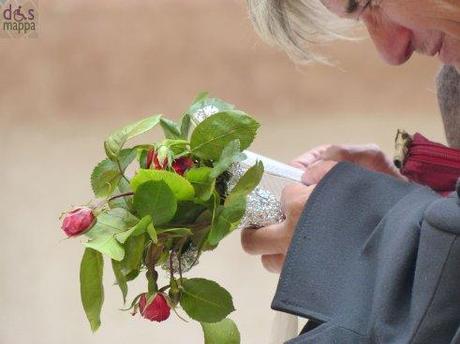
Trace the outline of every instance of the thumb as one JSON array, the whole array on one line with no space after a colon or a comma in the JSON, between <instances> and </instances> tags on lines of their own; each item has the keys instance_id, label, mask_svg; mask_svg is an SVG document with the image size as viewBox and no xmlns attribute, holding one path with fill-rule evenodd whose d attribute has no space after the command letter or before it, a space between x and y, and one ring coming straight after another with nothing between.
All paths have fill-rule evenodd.
<instances>
[{"instance_id":1,"label":"thumb","mask_svg":"<svg viewBox=\"0 0 460 344\"><path fill-rule=\"evenodd\" d=\"M302 182L306 185L318 184L321 180L337 163L336 161L325 161L321 160L314 163L307 167L302 177Z\"/></svg>"}]
</instances>

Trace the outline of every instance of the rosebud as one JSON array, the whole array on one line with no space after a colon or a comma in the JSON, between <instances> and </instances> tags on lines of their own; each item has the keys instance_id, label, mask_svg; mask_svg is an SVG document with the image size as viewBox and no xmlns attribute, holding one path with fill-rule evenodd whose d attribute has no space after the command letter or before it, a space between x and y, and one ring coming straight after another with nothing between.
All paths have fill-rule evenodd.
<instances>
[{"instance_id":1,"label":"rosebud","mask_svg":"<svg viewBox=\"0 0 460 344\"><path fill-rule=\"evenodd\" d=\"M79 207L67 213L62 223L61 229L70 237L79 235L85 232L91 228L94 222L95 218L91 208L85 207Z\"/></svg>"},{"instance_id":2,"label":"rosebud","mask_svg":"<svg viewBox=\"0 0 460 344\"><path fill-rule=\"evenodd\" d=\"M156 152L152 149L148 151L146 161L146 168L149 169L152 163L154 158L155 153Z\"/></svg>"},{"instance_id":3,"label":"rosebud","mask_svg":"<svg viewBox=\"0 0 460 344\"><path fill-rule=\"evenodd\" d=\"M175 171L177 173L181 175L184 175L185 172L193 166L193 160L190 158L186 157L182 157L177 159L172 163L172 167Z\"/></svg>"},{"instance_id":4,"label":"rosebud","mask_svg":"<svg viewBox=\"0 0 460 344\"><path fill-rule=\"evenodd\" d=\"M159 293L156 294L153 300L150 304L146 306L147 302L147 294L144 293L140 298L139 303L139 309L142 316L147 319L153 321L160 322L165 320L169 318L170 314L170 308L163 294Z\"/></svg>"},{"instance_id":5,"label":"rosebud","mask_svg":"<svg viewBox=\"0 0 460 344\"><path fill-rule=\"evenodd\" d=\"M168 165L168 158L171 154L171 153L168 147L164 145L160 145L156 151L155 157L154 158L154 162L157 169L165 169Z\"/></svg>"},{"instance_id":6,"label":"rosebud","mask_svg":"<svg viewBox=\"0 0 460 344\"><path fill-rule=\"evenodd\" d=\"M153 149L148 152L147 157L146 166L148 169L151 168L159 170L165 169L167 167L168 163L168 159L166 158L163 159L161 163L159 160L158 155L158 153L154 150Z\"/></svg>"}]
</instances>

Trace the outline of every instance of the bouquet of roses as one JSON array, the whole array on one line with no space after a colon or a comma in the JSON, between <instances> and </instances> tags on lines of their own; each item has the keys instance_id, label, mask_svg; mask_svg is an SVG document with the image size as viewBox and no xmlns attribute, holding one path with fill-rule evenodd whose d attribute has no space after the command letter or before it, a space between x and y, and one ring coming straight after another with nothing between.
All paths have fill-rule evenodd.
<instances>
[{"instance_id":1,"label":"bouquet of roses","mask_svg":"<svg viewBox=\"0 0 460 344\"><path fill-rule=\"evenodd\" d=\"M83 244L85 248L80 268L81 301L92 330L96 331L101 324L100 315L104 297L103 282L104 256L110 260L115 279L125 304L128 292L128 282L138 278L146 278L145 289L131 301L127 309L149 320L159 322L168 319L171 309L178 315L183 312L202 325L206 343L239 343L239 332L234 322L226 317L234 310L231 294L216 282L202 278L187 278L182 275L194 266L203 252L215 249L221 240L237 228L246 211L247 197L258 185L263 175L263 165L260 161L239 175L231 174L232 166L245 159L244 151L254 140L259 124L245 113L218 99L210 98L204 93L199 95L178 124L160 115L148 117L114 132L103 142L107 158L96 165L91 175L91 185L98 202L76 208L65 214L61 228L70 237L84 235L87 239ZM127 147L129 140L152 129L157 126L163 129L165 140ZM213 115L200 119L196 114L208 107L214 108ZM159 269L166 270L167 277L161 286L159 276Z\"/></svg>"}]
</instances>

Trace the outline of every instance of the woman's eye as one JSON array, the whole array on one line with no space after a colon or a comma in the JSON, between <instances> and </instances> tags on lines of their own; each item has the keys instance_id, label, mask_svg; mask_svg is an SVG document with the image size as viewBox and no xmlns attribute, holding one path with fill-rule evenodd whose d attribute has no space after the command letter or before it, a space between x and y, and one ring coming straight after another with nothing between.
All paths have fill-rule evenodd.
<instances>
[{"instance_id":1,"label":"woman's eye","mask_svg":"<svg viewBox=\"0 0 460 344\"><path fill-rule=\"evenodd\" d=\"M348 15L350 19L354 19L359 21L364 12L372 6L374 2L373 0L347 0L345 11L347 15Z\"/></svg>"},{"instance_id":2,"label":"woman's eye","mask_svg":"<svg viewBox=\"0 0 460 344\"><path fill-rule=\"evenodd\" d=\"M357 12L360 6L359 7L359 2L356 0L348 0L347 5L345 10L347 14L352 14Z\"/></svg>"}]
</instances>

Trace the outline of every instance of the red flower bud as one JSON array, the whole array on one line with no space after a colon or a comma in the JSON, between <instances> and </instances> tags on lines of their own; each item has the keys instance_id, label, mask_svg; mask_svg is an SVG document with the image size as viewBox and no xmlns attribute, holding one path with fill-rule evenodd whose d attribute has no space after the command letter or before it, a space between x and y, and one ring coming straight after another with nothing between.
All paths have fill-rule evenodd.
<instances>
[{"instance_id":1,"label":"red flower bud","mask_svg":"<svg viewBox=\"0 0 460 344\"><path fill-rule=\"evenodd\" d=\"M147 155L146 164L146 168L149 169L153 161L154 155L155 155L155 151L152 149L148 151Z\"/></svg>"},{"instance_id":2,"label":"red flower bud","mask_svg":"<svg viewBox=\"0 0 460 344\"><path fill-rule=\"evenodd\" d=\"M79 207L66 214L61 227L64 232L70 237L79 235L85 232L91 228L94 222L95 218L91 208L85 207Z\"/></svg>"},{"instance_id":3,"label":"red flower bud","mask_svg":"<svg viewBox=\"0 0 460 344\"><path fill-rule=\"evenodd\" d=\"M175 171L177 173L181 175L185 175L184 174L187 170L193 166L193 160L190 158L186 157L182 157L177 159L172 163L172 167Z\"/></svg>"},{"instance_id":4,"label":"red flower bud","mask_svg":"<svg viewBox=\"0 0 460 344\"><path fill-rule=\"evenodd\" d=\"M160 322L165 320L169 318L170 314L170 307L167 303L165 297L160 293L156 294L153 300L150 304L146 306L147 302L147 294L144 293L140 298L139 303L139 309L142 316L147 319L153 321Z\"/></svg>"},{"instance_id":5,"label":"red flower bud","mask_svg":"<svg viewBox=\"0 0 460 344\"><path fill-rule=\"evenodd\" d=\"M152 168L159 170L165 169L167 167L168 163L168 159L166 157L162 163L159 161L157 152L156 151L152 149L153 150L148 151L147 157L146 166L147 169Z\"/></svg>"}]
</instances>

